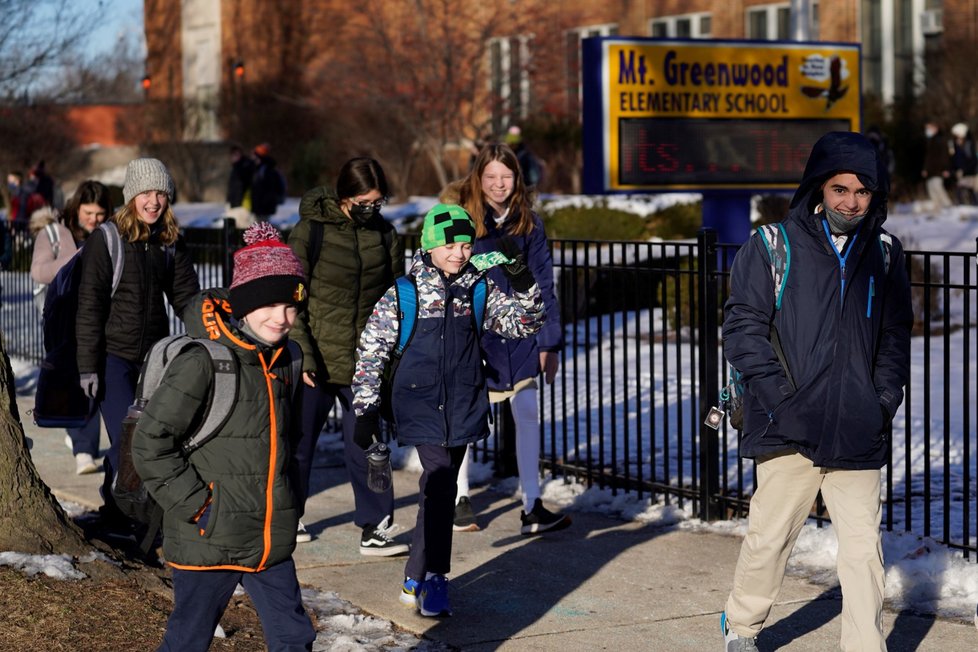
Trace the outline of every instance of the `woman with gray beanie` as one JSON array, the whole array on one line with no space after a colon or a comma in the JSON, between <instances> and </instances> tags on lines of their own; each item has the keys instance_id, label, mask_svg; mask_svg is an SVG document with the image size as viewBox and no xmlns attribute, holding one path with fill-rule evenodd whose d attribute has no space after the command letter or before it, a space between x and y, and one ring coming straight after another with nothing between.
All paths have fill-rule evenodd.
<instances>
[{"instance_id":1,"label":"woman with gray beanie","mask_svg":"<svg viewBox=\"0 0 978 652\"><path fill-rule=\"evenodd\" d=\"M127 167L123 193L125 204L109 221L89 237L83 250L76 325L77 359L81 388L96 402L109 436L110 448L103 462L105 476L101 490L104 504L100 511L107 523L126 529L131 525L114 504L111 493L113 470L117 468L122 421L133 401L141 363L146 353L155 342L169 334L169 320L164 303L165 297L179 316L200 288L196 272L178 232L178 224L170 206L174 193L174 183L164 164L153 157L131 160ZM117 230L122 249L115 258L122 261L121 276L117 280L105 228Z\"/></svg>"}]
</instances>

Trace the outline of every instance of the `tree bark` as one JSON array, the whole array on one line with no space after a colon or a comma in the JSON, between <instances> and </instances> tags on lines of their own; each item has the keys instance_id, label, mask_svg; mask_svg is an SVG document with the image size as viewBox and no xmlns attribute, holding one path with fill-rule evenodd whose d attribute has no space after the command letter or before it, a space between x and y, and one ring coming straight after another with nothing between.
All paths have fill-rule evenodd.
<instances>
[{"instance_id":1,"label":"tree bark","mask_svg":"<svg viewBox=\"0 0 978 652\"><path fill-rule=\"evenodd\" d=\"M40 478L30 456L16 402L15 385L11 365L3 343L0 337L0 355L2 362L0 373L0 551L13 551L34 554L56 554L63 553L78 556L90 551L93 547L87 543L82 532L66 514L49 489Z\"/></svg>"}]
</instances>

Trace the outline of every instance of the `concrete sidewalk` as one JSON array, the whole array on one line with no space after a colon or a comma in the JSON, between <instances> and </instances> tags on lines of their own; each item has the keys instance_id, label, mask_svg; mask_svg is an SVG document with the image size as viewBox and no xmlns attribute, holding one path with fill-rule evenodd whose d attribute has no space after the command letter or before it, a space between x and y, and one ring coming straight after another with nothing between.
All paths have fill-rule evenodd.
<instances>
[{"instance_id":1,"label":"concrete sidewalk","mask_svg":"<svg viewBox=\"0 0 978 652\"><path fill-rule=\"evenodd\" d=\"M298 547L295 556L301 583L335 593L363 610L417 635L462 650L617 650L720 651L719 616L729 588L740 545L740 538L651 527L588 513L570 512L575 523L568 529L548 536L524 537L519 534L519 503L511 497L480 488L471 495L482 531L455 534L451 593L454 618L426 619L398 602L405 558L363 557L358 550L360 530L352 524L353 499L340 456L320 451L314 475L314 496L309 500L304 522L316 539ZM820 651L838 649L841 601L838 589L824 589L795 576L787 578L768 625L757 640L760 650ZM34 427L28 415L29 399L18 400L27 434L35 440L32 456L41 476L58 497L94 507L100 503L97 490L102 475L75 476L73 459L63 442L64 432ZM978 649L978 635L973 624L886 610L883 618L890 652L917 650L965 651ZM407 530L399 536L408 538L417 512L417 474L398 470L394 478L397 500L395 520Z\"/></svg>"}]
</instances>

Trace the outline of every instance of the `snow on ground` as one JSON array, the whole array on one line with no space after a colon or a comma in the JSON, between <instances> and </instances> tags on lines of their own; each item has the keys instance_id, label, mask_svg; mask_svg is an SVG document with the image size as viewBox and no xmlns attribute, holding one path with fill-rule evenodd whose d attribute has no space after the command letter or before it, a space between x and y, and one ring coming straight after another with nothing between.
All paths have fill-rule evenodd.
<instances>
[{"instance_id":1,"label":"snow on ground","mask_svg":"<svg viewBox=\"0 0 978 652\"><path fill-rule=\"evenodd\" d=\"M971 621L978 598L978 564L933 540L910 534L884 531L883 542L886 565L886 596L891 607ZM747 526L746 519L708 523L695 518L688 506L682 508L660 501L652 505L634 495L568 484L563 479L546 482L543 499L562 510L598 512L614 518L640 521L652 525L743 536ZM375 650L405 649L436 650L440 648L393 630L390 623L360 614L356 608L328 592L305 592L304 599L326 625L314 649L352 649ZM892 206L886 228L902 239L909 250L975 252L978 233L978 207L957 207L936 213L919 203ZM803 529L789 562L790 571L827 585L836 585L834 569L837 543L830 524L820 528L811 523ZM79 574L66 555L33 556L7 552L0 554L0 564L14 566L29 574L42 573L67 580L77 579ZM678 201L696 201L697 195L673 195L654 197L601 197L609 206L645 215ZM175 205L180 221L186 226L213 226L224 210L222 205ZM394 221L423 214L436 200L422 197L385 209L385 214ZM280 227L293 223L297 218L298 199L289 199L271 221ZM37 370L23 361L11 360L21 392ZM492 467L474 462L470 467L470 481L474 485L491 481ZM401 449L395 455L395 463L409 469L421 471L411 450ZM948 424L952 432L952 446L960 446L968 431L959 418ZM515 478L496 483L492 488L517 496L519 491ZM570 197L554 201L582 205L594 199ZM915 358L913 386L921 384L922 371ZM609 397L601 396L598 400L607 409Z\"/></svg>"}]
</instances>

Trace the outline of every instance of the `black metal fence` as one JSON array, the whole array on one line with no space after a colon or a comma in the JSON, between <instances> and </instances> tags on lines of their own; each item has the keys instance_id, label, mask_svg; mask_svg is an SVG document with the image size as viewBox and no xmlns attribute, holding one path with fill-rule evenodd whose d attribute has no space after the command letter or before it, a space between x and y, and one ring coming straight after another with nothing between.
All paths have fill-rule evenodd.
<instances>
[{"instance_id":1,"label":"black metal fence","mask_svg":"<svg viewBox=\"0 0 978 652\"><path fill-rule=\"evenodd\" d=\"M753 465L739 458L737 433L724 423L718 432L703 426L703 418L728 374L718 336L730 265L738 247L716 242L714 233L705 230L689 242L608 242L556 240L551 243L565 338L558 378L540 392L542 453L541 465L554 476L673 505L709 520L744 515L754 486ZM912 344L913 378L895 421L890 462L884 470L885 528L930 537L978 559L978 499L976 495L976 373L976 253L911 251L907 256L917 320ZM12 269L0 273L3 302L0 319L8 353L35 362L42 358L39 315L32 301L29 274L31 239L17 232ZM204 288L228 284L231 255L241 242L230 221L221 229L187 229L186 238ZM511 452L502 428L506 415L497 413L495 434L477 451L486 459L497 460ZM409 252L417 242L408 237Z\"/></svg>"}]
</instances>

